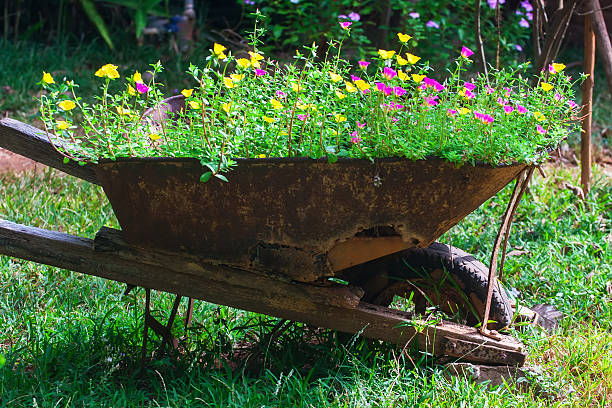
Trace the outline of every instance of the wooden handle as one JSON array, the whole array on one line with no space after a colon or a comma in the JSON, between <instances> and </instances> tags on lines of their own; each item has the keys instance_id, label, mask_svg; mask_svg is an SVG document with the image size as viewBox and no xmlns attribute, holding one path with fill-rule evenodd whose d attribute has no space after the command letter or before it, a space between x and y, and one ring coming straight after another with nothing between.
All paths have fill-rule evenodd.
<instances>
[{"instance_id":1,"label":"wooden handle","mask_svg":"<svg viewBox=\"0 0 612 408\"><path fill-rule=\"evenodd\" d=\"M93 165L87 164L82 166L72 160L68 163L64 163L64 156L57 151L51 144L44 131L10 118L0 119L0 147L4 148L8 150L69 174L95 184L100 184L97 179Z\"/></svg>"}]
</instances>

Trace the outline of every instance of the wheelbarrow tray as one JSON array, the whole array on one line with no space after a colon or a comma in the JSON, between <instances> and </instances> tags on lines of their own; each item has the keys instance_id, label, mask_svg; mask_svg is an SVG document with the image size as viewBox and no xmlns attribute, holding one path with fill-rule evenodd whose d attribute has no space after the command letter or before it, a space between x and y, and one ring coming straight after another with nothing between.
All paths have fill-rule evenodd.
<instances>
[{"instance_id":1,"label":"wheelbarrow tray","mask_svg":"<svg viewBox=\"0 0 612 408\"><path fill-rule=\"evenodd\" d=\"M297 279L307 281L330 275L338 266L328 256L336 248L355 237L365 238L383 235L401 241L400 248L426 247L515 178L526 165L518 164L495 167L483 164L458 166L436 158L415 161L397 158L377 159L373 162L359 159L341 159L335 163L305 158L238 159L236 167L226 174L229 183L212 177L207 183L199 180L205 169L198 160L186 158L107 159L94 166L96 176L108 197L128 242L133 245L192 253L207 259L252 268L260 268L293 275L300 269Z\"/></svg>"}]
</instances>

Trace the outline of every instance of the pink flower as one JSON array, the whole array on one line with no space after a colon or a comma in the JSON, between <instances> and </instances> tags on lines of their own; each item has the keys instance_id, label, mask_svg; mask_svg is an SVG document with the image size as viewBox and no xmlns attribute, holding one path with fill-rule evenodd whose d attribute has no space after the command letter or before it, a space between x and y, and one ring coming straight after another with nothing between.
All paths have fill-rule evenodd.
<instances>
[{"instance_id":1,"label":"pink flower","mask_svg":"<svg viewBox=\"0 0 612 408\"><path fill-rule=\"evenodd\" d=\"M348 30L348 29L353 23L349 21L342 21L344 22L339 22L339 24L343 29Z\"/></svg>"},{"instance_id":2,"label":"pink flower","mask_svg":"<svg viewBox=\"0 0 612 408\"><path fill-rule=\"evenodd\" d=\"M297 117L300 121L305 121L308 116L310 115L306 114L298 114Z\"/></svg>"},{"instance_id":3,"label":"pink flower","mask_svg":"<svg viewBox=\"0 0 612 408\"><path fill-rule=\"evenodd\" d=\"M503 108L506 114L509 114L513 112L514 110L514 108L510 105L505 105Z\"/></svg>"},{"instance_id":4,"label":"pink flower","mask_svg":"<svg viewBox=\"0 0 612 408\"><path fill-rule=\"evenodd\" d=\"M393 124L397 123L399 120L399 118L395 117L394 116L391 120Z\"/></svg>"},{"instance_id":5,"label":"pink flower","mask_svg":"<svg viewBox=\"0 0 612 408\"><path fill-rule=\"evenodd\" d=\"M276 96L279 98L285 98L287 94L282 91L278 90L277 92L276 90Z\"/></svg>"},{"instance_id":6,"label":"pink flower","mask_svg":"<svg viewBox=\"0 0 612 408\"><path fill-rule=\"evenodd\" d=\"M520 52L524 51L523 50L523 47L521 45L517 44L515 44L515 49Z\"/></svg>"},{"instance_id":7,"label":"pink flower","mask_svg":"<svg viewBox=\"0 0 612 408\"><path fill-rule=\"evenodd\" d=\"M348 18L353 21L358 21L360 20L360 16L359 14L355 12L352 12L348 14Z\"/></svg>"},{"instance_id":8,"label":"pink flower","mask_svg":"<svg viewBox=\"0 0 612 408\"><path fill-rule=\"evenodd\" d=\"M355 131L351 133L351 142L355 144L359 144L362 140L359 136L358 131Z\"/></svg>"},{"instance_id":9,"label":"pink flower","mask_svg":"<svg viewBox=\"0 0 612 408\"><path fill-rule=\"evenodd\" d=\"M519 114L523 114L527 113L527 109L526 108L522 106L517 104L517 111Z\"/></svg>"},{"instance_id":10,"label":"pink flower","mask_svg":"<svg viewBox=\"0 0 612 408\"><path fill-rule=\"evenodd\" d=\"M464 93L465 98L469 99L473 99L475 96L475 94L468 89L466 89L465 88Z\"/></svg>"},{"instance_id":11,"label":"pink flower","mask_svg":"<svg viewBox=\"0 0 612 408\"><path fill-rule=\"evenodd\" d=\"M448 109L447 112L448 115L452 117L454 117L458 112L457 110L453 109Z\"/></svg>"},{"instance_id":12,"label":"pink flower","mask_svg":"<svg viewBox=\"0 0 612 408\"><path fill-rule=\"evenodd\" d=\"M432 86L438 93L446 88L437 81L431 78L425 77L423 81L426 86Z\"/></svg>"},{"instance_id":13,"label":"pink flower","mask_svg":"<svg viewBox=\"0 0 612 408\"><path fill-rule=\"evenodd\" d=\"M409 16L413 19L418 19L420 16L421 15L417 12L412 12L408 14L410 15Z\"/></svg>"},{"instance_id":14,"label":"pink flower","mask_svg":"<svg viewBox=\"0 0 612 408\"><path fill-rule=\"evenodd\" d=\"M570 100L568 101L568 105L569 105L571 109L575 109L579 107L578 106L574 101Z\"/></svg>"},{"instance_id":15,"label":"pink flower","mask_svg":"<svg viewBox=\"0 0 612 408\"><path fill-rule=\"evenodd\" d=\"M397 97L400 97L404 95L407 91L403 88L399 86L397 86L393 88L393 91Z\"/></svg>"},{"instance_id":16,"label":"pink flower","mask_svg":"<svg viewBox=\"0 0 612 408\"><path fill-rule=\"evenodd\" d=\"M263 76L268 74L267 73L267 72L263 70L259 69L255 69L254 72L257 77Z\"/></svg>"},{"instance_id":17,"label":"pink flower","mask_svg":"<svg viewBox=\"0 0 612 408\"><path fill-rule=\"evenodd\" d=\"M462 57L467 59L468 58L472 55L474 54L474 52L468 48L464 46L463 46L461 50L461 55Z\"/></svg>"},{"instance_id":18,"label":"pink flower","mask_svg":"<svg viewBox=\"0 0 612 408\"><path fill-rule=\"evenodd\" d=\"M493 94L495 92L494 89L487 85L486 87L485 85L485 90L487 94Z\"/></svg>"},{"instance_id":19,"label":"pink flower","mask_svg":"<svg viewBox=\"0 0 612 408\"><path fill-rule=\"evenodd\" d=\"M440 28L439 24L434 21L431 20L426 23L426 27L431 28L439 29Z\"/></svg>"},{"instance_id":20,"label":"pink flower","mask_svg":"<svg viewBox=\"0 0 612 408\"><path fill-rule=\"evenodd\" d=\"M434 106L438 104L439 102L435 99L438 99L438 96L429 97L425 96L424 98L425 102L426 105L430 106Z\"/></svg>"},{"instance_id":21,"label":"pink flower","mask_svg":"<svg viewBox=\"0 0 612 408\"><path fill-rule=\"evenodd\" d=\"M482 123L487 124L492 123L494 120L495 119L491 116L490 115L481 113L477 111L474 111L474 116L482 122Z\"/></svg>"},{"instance_id":22,"label":"pink flower","mask_svg":"<svg viewBox=\"0 0 612 408\"><path fill-rule=\"evenodd\" d=\"M358 61L358 66L359 64L360 68L365 69L367 68L370 63L371 62L363 61Z\"/></svg>"},{"instance_id":23,"label":"pink flower","mask_svg":"<svg viewBox=\"0 0 612 408\"><path fill-rule=\"evenodd\" d=\"M563 98L560 94L556 93L555 92L554 98L556 101L560 101L564 99Z\"/></svg>"},{"instance_id":24,"label":"pink flower","mask_svg":"<svg viewBox=\"0 0 612 408\"><path fill-rule=\"evenodd\" d=\"M509 97L511 93L512 92L510 88L506 87L504 87L502 88L506 91L505 94L506 97Z\"/></svg>"},{"instance_id":25,"label":"pink flower","mask_svg":"<svg viewBox=\"0 0 612 408\"><path fill-rule=\"evenodd\" d=\"M136 88L138 92L142 94L147 93L150 89L149 87L142 83L138 82L136 84Z\"/></svg>"},{"instance_id":26,"label":"pink flower","mask_svg":"<svg viewBox=\"0 0 612 408\"><path fill-rule=\"evenodd\" d=\"M508 104L508 101L503 99L504 98L499 97L497 100L497 103L502 106L504 106Z\"/></svg>"},{"instance_id":27,"label":"pink flower","mask_svg":"<svg viewBox=\"0 0 612 408\"><path fill-rule=\"evenodd\" d=\"M387 67L386 66L383 70L383 76L389 80L390 80L397 75L397 72L391 68Z\"/></svg>"},{"instance_id":28,"label":"pink flower","mask_svg":"<svg viewBox=\"0 0 612 408\"><path fill-rule=\"evenodd\" d=\"M551 63L550 65L549 63L549 72L552 74L556 74L557 72Z\"/></svg>"},{"instance_id":29,"label":"pink flower","mask_svg":"<svg viewBox=\"0 0 612 408\"><path fill-rule=\"evenodd\" d=\"M537 132L541 134L546 134L547 132L543 127L538 124L539 125L536 125Z\"/></svg>"},{"instance_id":30,"label":"pink flower","mask_svg":"<svg viewBox=\"0 0 612 408\"><path fill-rule=\"evenodd\" d=\"M377 82L376 85L377 90L383 93L387 96L391 95L393 92L393 88L388 86L381 82Z\"/></svg>"},{"instance_id":31,"label":"pink flower","mask_svg":"<svg viewBox=\"0 0 612 408\"><path fill-rule=\"evenodd\" d=\"M393 102L392 102L388 104L382 104L382 107L389 110L399 110L403 108L404 108L404 106L400 104Z\"/></svg>"},{"instance_id":32,"label":"pink flower","mask_svg":"<svg viewBox=\"0 0 612 408\"><path fill-rule=\"evenodd\" d=\"M367 122L361 123L358 121L356 121L357 127L360 128L364 128L367 124Z\"/></svg>"},{"instance_id":33,"label":"pink flower","mask_svg":"<svg viewBox=\"0 0 612 408\"><path fill-rule=\"evenodd\" d=\"M476 88L476 85L470 82L466 82L465 81L464 86L467 90L472 91Z\"/></svg>"},{"instance_id":34,"label":"pink flower","mask_svg":"<svg viewBox=\"0 0 612 408\"><path fill-rule=\"evenodd\" d=\"M525 18L521 18L521 20L519 22L519 26L524 28L528 28L529 27L529 23Z\"/></svg>"},{"instance_id":35,"label":"pink flower","mask_svg":"<svg viewBox=\"0 0 612 408\"><path fill-rule=\"evenodd\" d=\"M355 81L361 80L361 78L357 76L353 75L351 75L351 79L353 82L357 82Z\"/></svg>"},{"instance_id":36,"label":"pink flower","mask_svg":"<svg viewBox=\"0 0 612 408\"><path fill-rule=\"evenodd\" d=\"M525 0L521 2L521 7L522 7L528 12L532 12L533 10L533 8L529 1L530 0Z\"/></svg>"}]
</instances>

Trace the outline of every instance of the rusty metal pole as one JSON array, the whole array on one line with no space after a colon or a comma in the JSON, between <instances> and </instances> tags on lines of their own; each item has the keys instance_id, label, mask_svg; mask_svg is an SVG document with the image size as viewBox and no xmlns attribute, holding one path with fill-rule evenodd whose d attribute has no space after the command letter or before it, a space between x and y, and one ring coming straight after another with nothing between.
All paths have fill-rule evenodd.
<instances>
[{"instance_id":1,"label":"rusty metal pole","mask_svg":"<svg viewBox=\"0 0 612 408\"><path fill-rule=\"evenodd\" d=\"M584 55L584 71L588 76L582 86L582 115L581 126L582 130L581 137L581 183L585 197L590 190L591 178L592 157L591 146L592 112L594 77L595 51L595 36L592 24L592 14L587 14L585 18L584 33L584 44L585 48Z\"/></svg>"}]
</instances>

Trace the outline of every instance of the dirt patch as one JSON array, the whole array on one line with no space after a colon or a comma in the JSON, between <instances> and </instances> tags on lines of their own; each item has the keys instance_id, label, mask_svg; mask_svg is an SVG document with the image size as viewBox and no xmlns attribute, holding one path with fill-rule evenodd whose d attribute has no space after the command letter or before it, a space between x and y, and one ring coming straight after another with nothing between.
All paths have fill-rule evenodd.
<instances>
[{"instance_id":1,"label":"dirt patch","mask_svg":"<svg viewBox=\"0 0 612 408\"><path fill-rule=\"evenodd\" d=\"M6 150L0 148L0 173L19 173L35 171L36 172L42 172L47 166L36 162L27 158Z\"/></svg>"}]
</instances>

